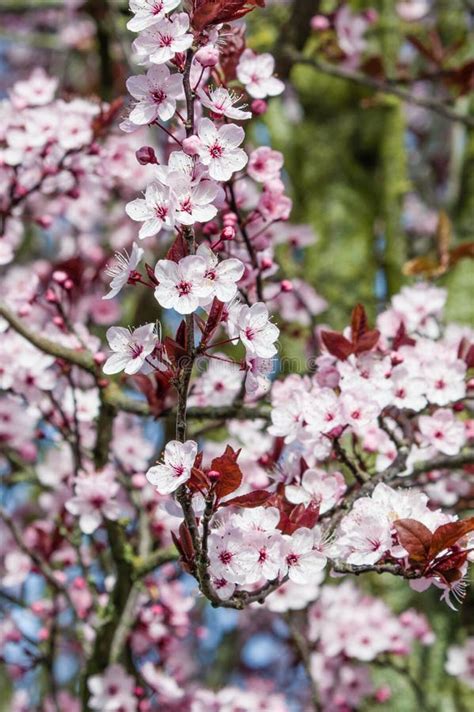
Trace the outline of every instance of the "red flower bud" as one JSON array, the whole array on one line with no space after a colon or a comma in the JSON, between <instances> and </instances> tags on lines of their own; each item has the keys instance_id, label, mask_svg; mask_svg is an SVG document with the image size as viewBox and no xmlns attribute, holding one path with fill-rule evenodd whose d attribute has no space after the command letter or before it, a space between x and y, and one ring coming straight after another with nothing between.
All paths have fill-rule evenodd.
<instances>
[{"instance_id":1,"label":"red flower bud","mask_svg":"<svg viewBox=\"0 0 474 712\"><path fill-rule=\"evenodd\" d=\"M257 116L265 114L267 110L268 106L266 101L262 99L257 99L253 100L250 107L253 114Z\"/></svg>"},{"instance_id":2,"label":"red flower bud","mask_svg":"<svg viewBox=\"0 0 474 712\"><path fill-rule=\"evenodd\" d=\"M154 148L150 146L143 146L137 150L135 154L138 162L142 165L154 164L158 164L159 162L156 156Z\"/></svg>"}]
</instances>

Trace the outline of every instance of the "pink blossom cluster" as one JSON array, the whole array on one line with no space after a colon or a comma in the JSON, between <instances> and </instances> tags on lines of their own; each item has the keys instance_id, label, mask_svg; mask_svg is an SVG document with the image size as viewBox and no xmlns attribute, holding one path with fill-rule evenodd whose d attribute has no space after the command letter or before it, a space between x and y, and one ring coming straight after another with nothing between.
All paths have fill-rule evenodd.
<instances>
[{"instance_id":1,"label":"pink blossom cluster","mask_svg":"<svg viewBox=\"0 0 474 712\"><path fill-rule=\"evenodd\" d=\"M393 614L383 601L363 593L351 581L344 581L338 586L323 586L316 602L308 610L308 635L314 647L311 659L312 673L318 681L324 710L343 710L359 707L368 696L378 697L367 664L379 656L392 655L399 657L408 655L416 642L431 646L435 637L424 615L410 609L398 616Z\"/></svg>"}]
</instances>

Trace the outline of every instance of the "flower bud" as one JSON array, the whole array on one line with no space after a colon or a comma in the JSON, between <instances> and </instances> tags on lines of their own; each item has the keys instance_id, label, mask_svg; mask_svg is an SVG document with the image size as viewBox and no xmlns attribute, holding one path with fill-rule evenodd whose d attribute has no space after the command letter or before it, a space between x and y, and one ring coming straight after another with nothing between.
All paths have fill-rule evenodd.
<instances>
[{"instance_id":1,"label":"flower bud","mask_svg":"<svg viewBox=\"0 0 474 712\"><path fill-rule=\"evenodd\" d=\"M53 222L53 218L49 215L45 214L46 215L38 216L35 220L35 222L42 228L49 228Z\"/></svg>"},{"instance_id":2,"label":"flower bud","mask_svg":"<svg viewBox=\"0 0 474 712\"><path fill-rule=\"evenodd\" d=\"M316 15L311 18L310 25L312 30L316 32L321 31L327 30L330 26L330 22L328 18L323 15Z\"/></svg>"},{"instance_id":3,"label":"flower bud","mask_svg":"<svg viewBox=\"0 0 474 712\"><path fill-rule=\"evenodd\" d=\"M52 274L52 278L55 282L59 284L63 284L68 278L68 277L67 273L61 270L55 270Z\"/></svg>"},{"instance_id":4,"label":"flower bud","mask_svg":"<svg viewBox=\"0 0 474 712\"><path fill-rule=\"evenodd\" d=\"M59 301L55 292L51 289L47 289L46 293L45 294L46 301L49 303L54 304L58 303Z\"/></svg>"},{"instance_id":5,"label":"flower bud","mask_svg":"<svg viewBox=\"0 0 474 712\"><path fill-rule=\"evenodd\" d=\"M72 289L74 285L73 281L69 278L64 282L64 284L63 285L66 290L70 290Z\"/></svg>"},{"instance_id":6,"label":"flower bud","mask_svg":"<svg viewBox=\"0 0 474 712\"><path fill-rule=\"evenodd\" d=\"M138 162L142 165L154 164L158 164L159 162L156 156L154 148L150 146L143 146L137 150L135 154Z\"/></svg>"},{"instance_id":7,"label":"flower bud","mask_svg":"<svg viewBox=\"0 0 474 712\"><path fill-rule=\"evenodd\" d=\"M267 110L268 106L266 101L262 99L256 99L251 102L250 108L253 114L257 116L265 114Z\"/></svg>"},{"instance_id":8,"label":"flower bud","mask_svg":"<svg viewBox=\"0 0 474 712\"><path fill-rule=\"evenodd\" d=\"M207 474L208 478L212 481L217 481L220 477L221 476L219 472L215 470L210 470Z\"/></svg>"},{"instance_id":9,"label":"flower bud","mask_svg":"<svg viewBox=\"0 0 474 712\"><path fill-rule=\"evenodd\" d=\"M63 329L65 325L64 320L61 316L58 315L54 317L53 318L52 322L53 320L54 325L58 327L59 329Z\"/></svg>"},{"instance_id":10,"label":"flower bud","mask_svg":"<svg viewBox=\"0 0 474 712\"><path fill-rule=\"evenodd\" d=\"M146 486L147 482L147 480L144 474L140 473L136 473L132 476L131 480L132 486L137 489L141 489Z\"/></svg>"},{"instance_id":11,"label":"flower bud","mask_svg":"<svg viewBox=\"0 0 474 712\"><path fill-rule=\"evenodd\" d=\"M204 67L212 67L217 65L219 61L219 53L218 49L210 45L198 49L195 55L195 59Z\"/></svg>"},{"instance_id":12,"label":"flower bud","mask_svg":"<svg viewBox=\"0 0 474 712\"><path fill-rule=\"evenodd\" d=\"M107 358L107 357L104 353L99 351L100 352L95 353L93 358L95 365L96 363L99 367L100 366L104 363Z\"/></svg>"},{"instance_id":13,"label":"flower bud","mask_svg":"<svg viewBox=\"0 0 474 712\"><path fill-rule=\"evenodd\" d=\"M281 291L287 293L293 291L293 286L291 281L289 280L282 280L281 285Z\"/></svg>"},{"instance_id":14,"label":"flower bud","mask_svg":"<svg viewBox=\"0 0 474 712\"><path fill-rule=\"evenodd\" d=\"M199 154L199 150L201 143L199 137L195 135L193 135L183 140L182 144L182 148L185 153L190 156L194 156Z\"/></svg>"},{"instance_id":15,"label":"flower bud","mask_svg":"<svg viewBox=\"0 0 474 712\"><path fill-rule=\"evenodd\" d=\"M222 240L229 241L234 239L236 234L235 228L230 225L226 225L221 232L220 236Z\"/></svg>"},{"instance_id":16,"label":"flower bud","mask_svg":"<svg viewBox=\"0 0 474 712\"><path fill-rule=\"evenodd\" d=\"M368 8L363 14L366 19L369 23L373 24L378 21L379 17L379 15L376 9L374 8Z\"/></svg>"},{"instance_id":17,"label":"flower bud","mask_svg":"<svg viewBox=\"0 0 474 712\"><path fill-rule=\"evenodd\" d=\"M233 212L228 212L224 214L223 218L223 222L225 226L229 226L227 225L233 226L237 224L238 220L238 216Z\"/></svg>"},{"instance_id":18,"label":"flower bud","mask_svg":"<svg viewBox=\"0 0 474 712\"><path fill-rule=\"evenodd\" d=\"M260 266L262 270L269 269L272 267L273 263L273 261L269 258L263 258L260 264Z\"/></svg>"}]
</instances>

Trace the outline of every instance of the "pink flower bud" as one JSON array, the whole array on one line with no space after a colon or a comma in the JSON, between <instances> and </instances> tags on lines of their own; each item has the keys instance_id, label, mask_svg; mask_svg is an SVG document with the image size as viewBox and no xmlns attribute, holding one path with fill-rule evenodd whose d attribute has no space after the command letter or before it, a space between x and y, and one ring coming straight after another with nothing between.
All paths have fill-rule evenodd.
<instances>
[{"instance_id":1,"label":"pink flower bud","mask_svg":"<svg viewBox=\"0 0 474 712\"><path fill-rule=\"evenodd\" d=\"M234 239L236 234L235 228L230 225L225 226L222 231L220 236L222 240L229 241Z\"/></svg>"},{"instance_id":2,"label":"pink flower bud","mask_svg":"<svg viewBox=\"0 0 474 712\"><path fill-rule=\"evenodd\" d=\"M151 710L151 704L149 700L141 700L138 705L139 712L150 712Z\"/></svg>"},{"instance_id":3,"label":"pink flower bud","mask_svg":"<svg viewBox=\"0 0 474 712\"><path fill-rule=\"evenodd\" d=\"M201 48L197 51L195 55L195 59L204 67L212 67L218 64L219 60L219 53L218 49L212 46L206 46Z\"/></svg>"},{"instance_id":4,"label":"pink flower bud","mask_svg":"<svg viewBox=\"0 0 474 712\"><path fill-rule=\"evenodd\" d=\"M37 456L37 449L33 443L24 443L19 450L21 456L25 461L30 462L34 462Z\"/></svg>"},{"instance_id":5,"label":"pink flower bud","mask_svg":"<svg viewBox=\"0 0 474 712\"><path fill-rule=\"evenodd\" d=\"M150 146L143 146L136 151L136 156L137 160L141 165L154 164L158 164L159 162L156 156L154 148Z\"/></svg>"},{"instance_id":6,"label":"pink flower bud","mask_svg":"<svg viewBox=\"0 0 474 712\"><path fill-rule=\"evenodd\" d=\"M137 489L141 489L146 486L147 482L147 480L144 474L139 473L135 473L132 477L131 480L132 486Z\"/></svg>"},{"instance_id":7,"label":"pink flower bud","mask_svg":"<svg viewBox=\"0 0 474 712\"><path fill-rule=\"evenodd\" d=\"M59 302L58 298L55 292L51 289L47 289L45 296L47 302L53 304L55 304Z\"/></svg>"},{"instance_id":8,"label":"pink flower bud","mask_svg":"<svg viewBox=\"0 0 474 712\"><path fill-rule=\"evenodd\" d=\"M378 21L379 17L379 15L376 9L374 8L368 8L363 14L368 22L372 24L373 24Z\"/></svg>"},{"instance_id":9,"label":"pink flower bud","mask_svg":"<svg viewBox=\"0 0 474 712\"><path fill-rule=\"evenodd\" d=\"M72 199L78 199L80 196L80 190L76 187L75 187L68 191L66 195Z\"/></svg>"},{"instance_id":10,"label":"pink flower bud","mask_svg":"<svg viewBox=\"0 0 474 712\"><path fill-rule=\"evenodd\" d=\"M53 222L53 218L49 215L45 214L46 215L38 216L35 221L38 225L43 228L49 228Z\"/></svg>"},{"instance_id":11,"label":"pink flower bud","mask_svg":"<svg viewBox=\"0 0 474 712\"><path fill-rule=\"evenodd\" d=\"M183 152L190 156L194 156L199 154L199 149L201 145L201 142L198 136L193 135L183 140L182 144Z\"/></svg>"},{"instance_id":12,"label":"pink flower bud","mask_svg":"<svg viewBox=\"0 0 474 712\"><path fill-rule=\"evenodd\" d=\"M289 280L282 280L281 285L281 291L286 293L289 292L293 291L293 286L291 281Z\"/></svg>"},{"instance_id":13,"label":"pink flower bud","mask_svg":"<svg viewBox=\"0 0 474 712\"><path fill-rule=\"evenodd\" d=\"M391 697L391 692L390 688L386 685L385 686L378 688L375 692L374 696L376 701L380 703L382 703L388 701Z\"/></svg>"},{"instance_id":14,"label":"pink flower bud","mask_svg":"<svg viewBox=\"0 0 474 712\"><path fill-rule=\"evenodd\" d=\"M134 689L134 694L138 697L139 697L143 696L145 692L143 688L137 685Z\"/></svg>"},{"instance_id":15,"label":"pink flower bud","mask_svg":"<svg viewBox=\"0 0 474 712\"><path fill-rule=\"evenodd\" d=\"M464 403L460 402L453 404L453 406L452 407L454 412L462 412L465 408L465 407Z\"/></svg>"},{"instance_id":16,"label":"pink flower bud","mask_svg":"<svg viewBox=\"0 0 474 712\"><path fill-rule=\"evenodd\" d=\"M227 225L233 226L237 224L238 222L238 216L233 212L229 212L223 215L223 222L225 226L229 226Z\"/></svg>"},{"instance_id":17,"label":"pink flower bud","mask_svg":"<svg viewBox=\"0 0 474 712\"><path fill-rule=\"evenodd\" d=\"M98 351L100 352L95 353L93 358L94 362L95 363L100 366L104 363L107 358L106 354L103 354L105 353Z\"/></svg>"},{"instance_id":18,"label":"pink flower bud","mask_svg":"<svg viewBox=\"0 0 474 712\"><path fill-rule=\"evenodd\" d=\"M59 329L63 329L65 325L64 322L63 318L60 316L58 315L54 317L53 318L52 322L53 320L54 325L58 327Z\"/></svg>"},{"instance_id":19,"label":"pink flower bud","mask_svg":"<svg viewBox=\"0 0 474 712\"><path fill-rule=\"evenodd\" d=\"M267 110L268 106L266 101L262 99L256 99L251 102L250 108L253 114L257 116L265 114Z\"/></svg>"},{"instance_id":20,"label":"pink flower bud","mask_svg":"<svg viewBox=\"0 0 474 712\"><path fill-rule=\"evenodd\" d=\"M316 15L311 18L310 25L312 30L316 32L320 31L324 31L330 27L330 22L328 18L323 15Z\"/></svg>"},{"instance_id":21,"label":"pink flower bud","mask_svg":"<svg viewBox=\"0 0 474 712\"><path fill-rule=\"evenodd\" d=\"M273 261L269 258L263 258L260 265L263 270L271 268L273 264Z\"/></svg>"},{"instance_id":22,"label":"pink flower bud","mask_svg":"<svg viewBox=\"0 0 474 712\"><path fill-rule=\"evenodd\" d=\"M57 270L52 273L52 279L59 284L63 284L68 278L68 277L67 273L61 270Z\"/></svg>"},{"instance_id":23,"label":"pink flower bud","mask_svg":"<svg viewBox=\"0 0 474 712\"><path fill-rule=\"evenodd\" d=\"M210 470L207 474L208 478L212 481L215 481L219 479L221 475L220 474L217 470Z\"/></svg>"},{"instance_id":24,"label":"pink flower bud","mask_svg":"<svg viewBox=\"0 0 474 712\"><path fill-rule=\"evenodd\" d=\"M49 632L48 629L44 628L41 628L38 633L38 637L40 641L44 641L48 640L49 636Z\"/></svg>"},{"instance_id":25,"label":"pink flower bud","mask_svg":"<svg viewBox=\"0 0 474 712\"><path fill-rule=\"evenodd\" d=\"M73 288L74 284L72 280L68 278L64 283L64 285L63 285L66 290L70 290Z\"/></svg>"}]
</instances>

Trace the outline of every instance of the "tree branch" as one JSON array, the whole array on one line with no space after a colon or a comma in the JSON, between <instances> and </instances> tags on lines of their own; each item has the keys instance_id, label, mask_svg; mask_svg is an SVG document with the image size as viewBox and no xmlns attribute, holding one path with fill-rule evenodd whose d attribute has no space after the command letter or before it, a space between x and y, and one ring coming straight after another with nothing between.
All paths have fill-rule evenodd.
<instances>
[{"instance_id":1,"label":"tree branch","mask_svg":"<svg viewBox=\"0 0 474 712\"><path fill-rule=\"evenodd\" d=\"M321 73L338 78L343 79L388 95L396 96L404 102L420 107L437 114L451 121L461 123L470 128L474 128L474 117L458 113L448 105L434 99L418 96L395 85L344 67L327 63L318 59L305 56L295 51L289 47L285 47L283 53L293 63L306 65Z\"/></svg>"}]
</instances>

